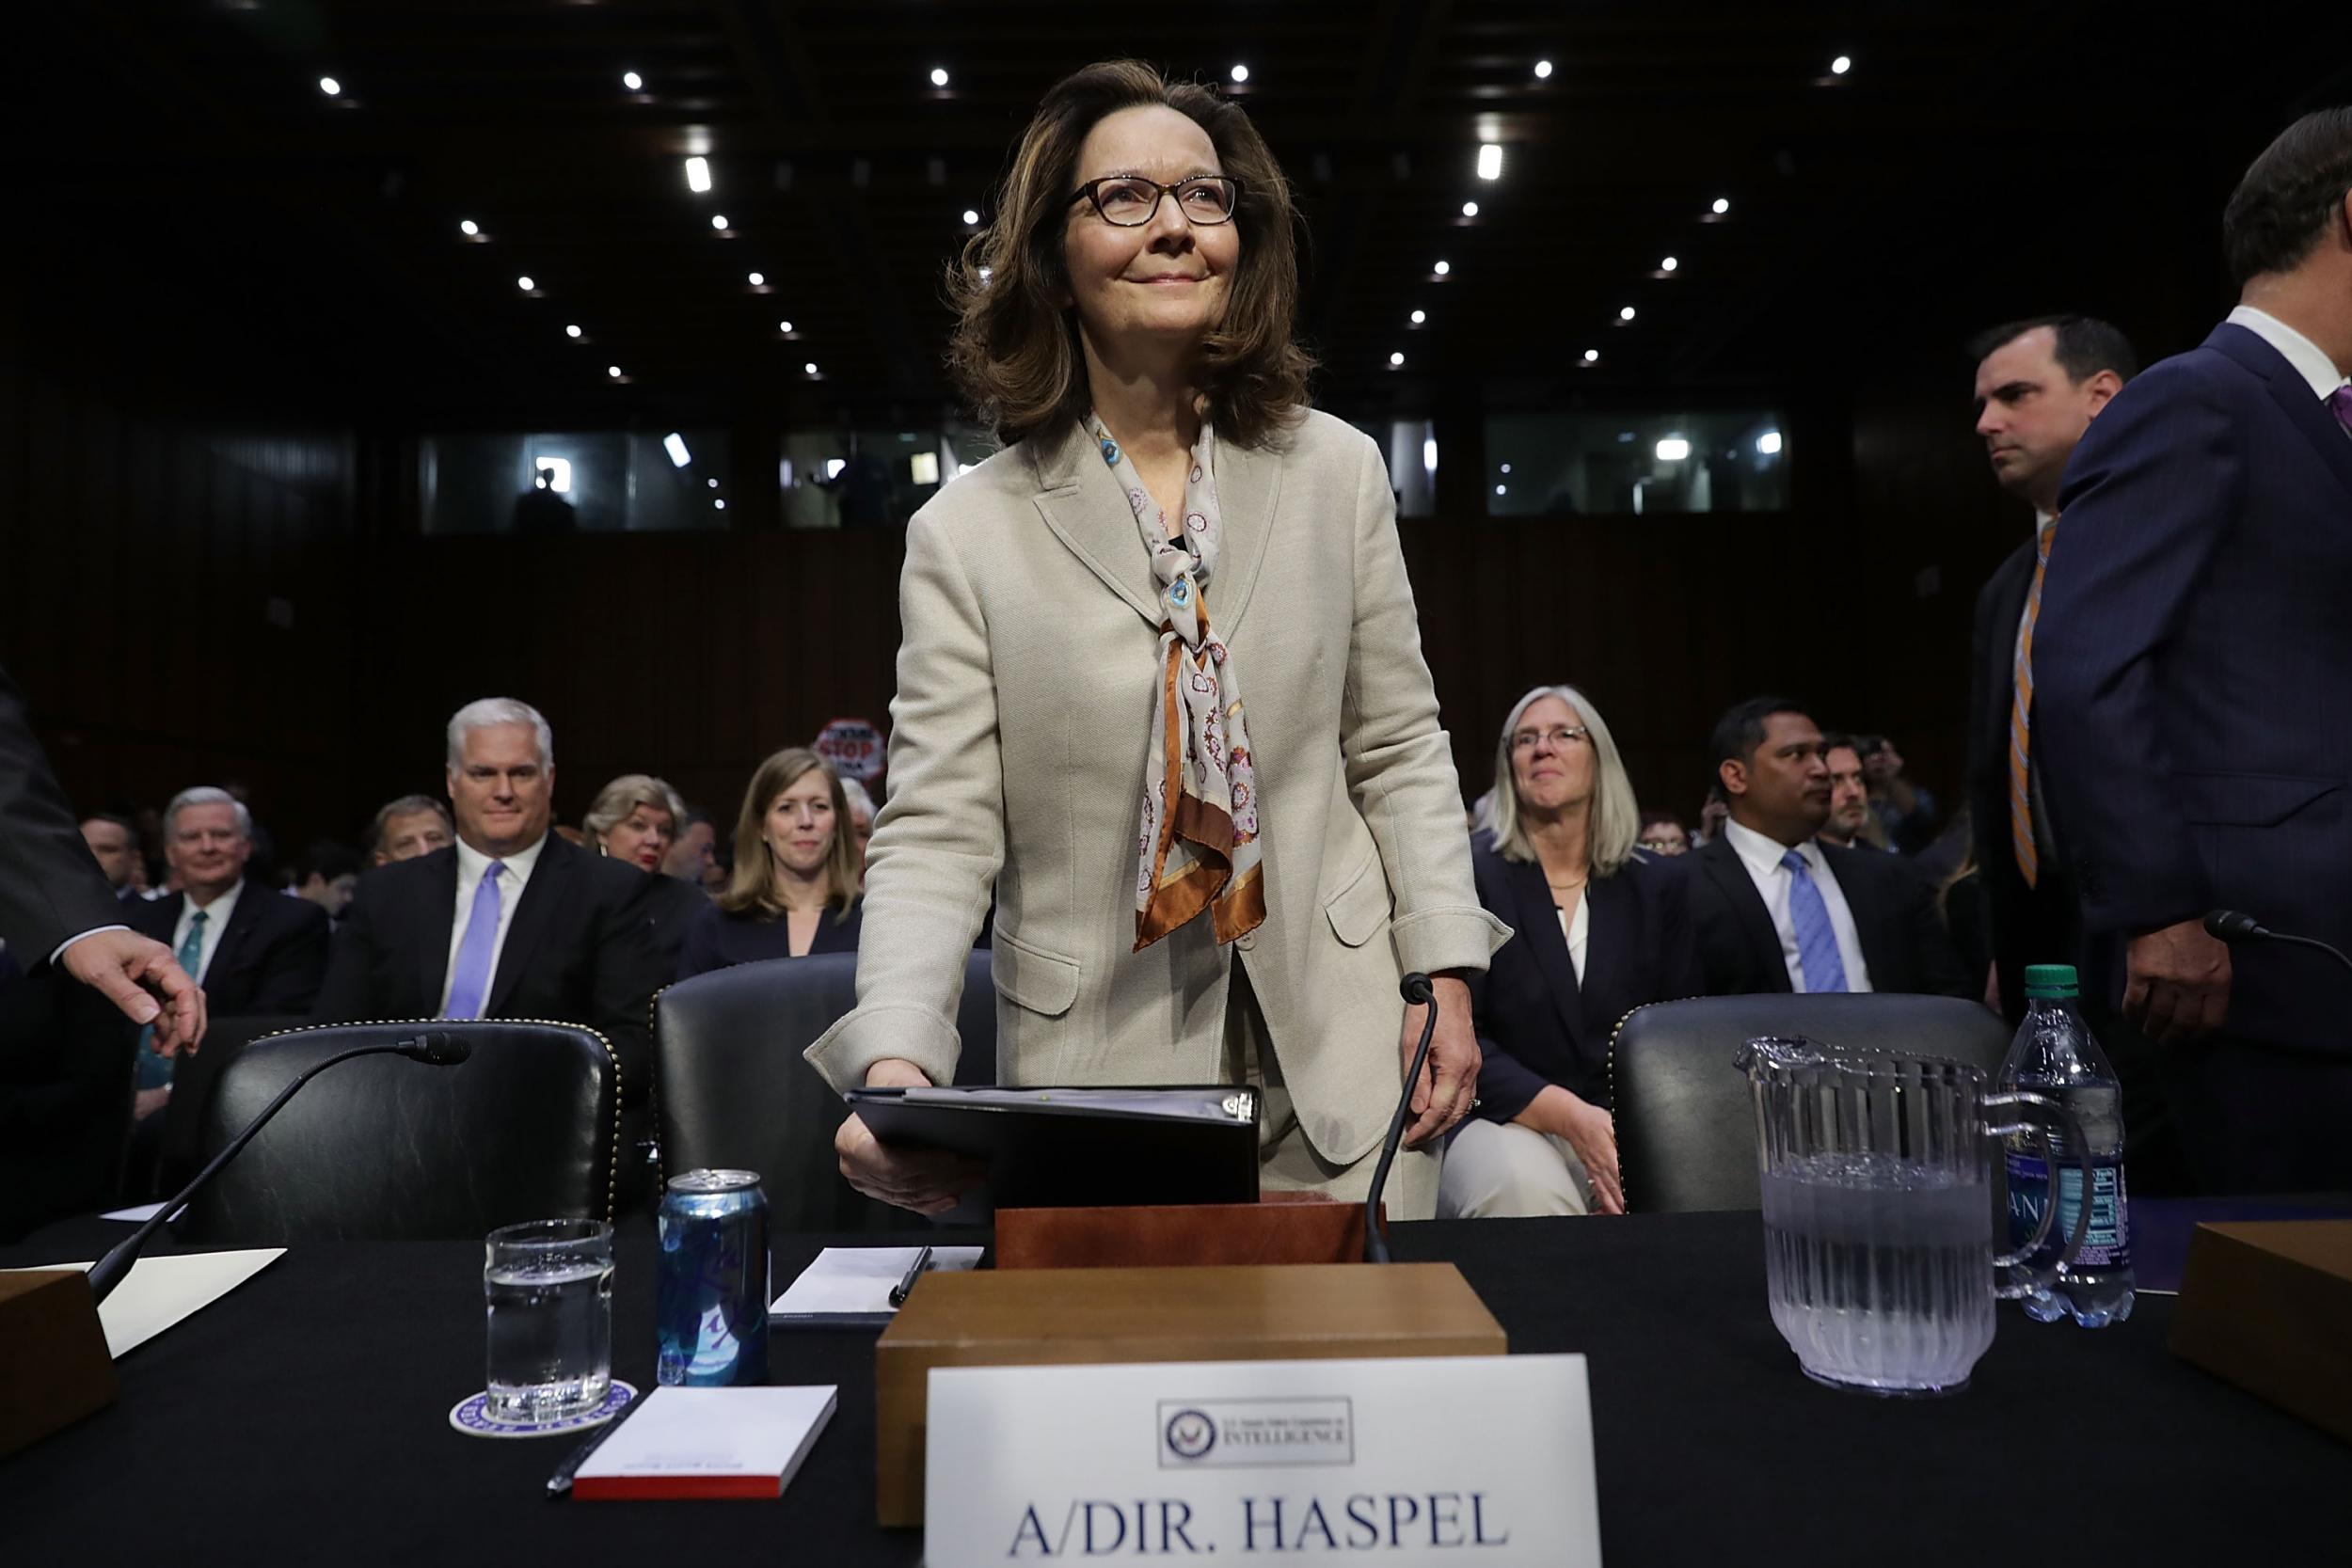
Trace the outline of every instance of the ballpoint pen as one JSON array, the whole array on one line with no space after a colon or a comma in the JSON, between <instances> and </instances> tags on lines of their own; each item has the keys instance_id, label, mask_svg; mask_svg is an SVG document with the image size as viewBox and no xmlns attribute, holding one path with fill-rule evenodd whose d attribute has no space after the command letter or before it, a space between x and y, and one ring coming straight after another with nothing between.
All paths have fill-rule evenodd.
<instances>
[{"instance_id":1,"label":"ballpoint pen","mask_svg":"<svg viewBox=\"0 0 2352 1568\"><path fill-rule=\"evenodd\" d=\"M927 1244L921 1248L911 1265L898 1283L891 1291L888 1297L889 1305L895 1308L902 1306L919 1275L930 1266L934 1248Z\"/></svg>"}]
</instances>

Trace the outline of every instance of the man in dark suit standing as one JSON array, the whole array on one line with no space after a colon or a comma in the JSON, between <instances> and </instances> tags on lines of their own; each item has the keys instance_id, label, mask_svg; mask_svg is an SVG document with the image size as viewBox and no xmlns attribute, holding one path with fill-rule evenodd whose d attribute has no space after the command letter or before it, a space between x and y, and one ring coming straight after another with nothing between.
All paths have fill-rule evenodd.
<instances>
[{"instance_id":1,"label":"man in dark suit standing","mask_svg":"<svg viewBox=\"0 0 2352 1568\"><path fill-rule=\"evenodd\" d=\"M96 867L36 739L20 693L4 670L0 672L0 940L19 956L19 966L30 972L48 961L101 993L135 1024L154 1024L158 1050L196 1050L205 1028L204 994L162 944L127 929L123 909Z\"/></svg>"},{"instance_id":2,"label":"man in dark suit standing","mask_svg":"<svg viewBox=\"0 0 2352 1568\"><path fill-rule=\"evenodd\" d=\"M2042 626L2032 645L2033 739L2082 906L2093 982L2160 1046L2167 1095L2200 1184L2211 1192L2352 1189L2352 978L2312 954L2256 943L2233 950L2204 932L2200 916L2216 906L2241 910L2277 929L2352 946L2352 107L2298 119L2253 163L2228 204L2223 243L2242 302L2200 347L2154 366L2114 401L2080 443L2059 496L2068 536L2045 577Z\"/></svg>"},{"instance_id":3,"label":"man in dark suit standing","mask_svg":"<svg viewBox=\"0 0 2352 1568\"><path fill-rule=\"evenodd\" d=\"M245 876L254 843L247 808L221 788L200 786L181 791L164 812L165 854L182 891L125 911L135 931L166 943L206 991L210 1009L219 1017L304 1016L311 1011L327 963L328 931L324 911L306 900L288 897ZM140 1051L137 1115L143 1119L163 1105L172 1080L172 1063L152 1049L151 1040Z\"/></svg>"},{"instance_id":4,"label":"man in dark suit standing","mask_svg":"<svg viewBox=\"0 0 2352 1568\"><path fill-rule=\"evenodd\" d=\"M1964 997L1971 990L1946 932L1928 879L1898 855L1822 845L1815 836L1828 816L1830 785L1820 729L1798 706L1767 696L1728 710L1714 727L1710 752L1730 810L1723 832L1678 863L1688 874L1700 958L1708 994L1852 991L1931 992Z\"/></svg>"},{"instance_id":5,"label":"man in dark suit standing","mask_svg":"<svg viewBox=\"0 0 2352 1568\"><path fill-rule=\"evenodd\" d=\"M2109 400L2137 372L2137 359L2123 334L2104 321L2078 315L2053 315L1995 326L1974 341L1976 423L1998 483L2035 511L2036 530L1996 570L1976 600L1972 643L1967 770L1974 851L1993 926L1994 973L1984 994L2014 1024L2024 1016L2023 969L2030 963L2080 962L2074 901L2051 835L2039 760L2031 756L2029 641L2040 623L2044 575L2057 538L2059 482L2077 443Z\"/></svg>"},{"instance_id":6,"label":"man in dark suit standing","mask_svg":"<svg viewBox=\"0 0 2352 1568\"><path fill-rule=\"evenodd\" d=\"M651 1082L650 1001L666 976L649 928L648 877L632 864L589 853L550 831L554 774L551 733L536 709L512 699L490 698L460 709L448 725L446 778L456 832L456 844L365 873L339 932L317 1011L323 1020L457 1018L544 1019L580 1024L603 1034L619 1057L624 1201L644 1180L637 1147Z\"/></svg>"}]
</instances>

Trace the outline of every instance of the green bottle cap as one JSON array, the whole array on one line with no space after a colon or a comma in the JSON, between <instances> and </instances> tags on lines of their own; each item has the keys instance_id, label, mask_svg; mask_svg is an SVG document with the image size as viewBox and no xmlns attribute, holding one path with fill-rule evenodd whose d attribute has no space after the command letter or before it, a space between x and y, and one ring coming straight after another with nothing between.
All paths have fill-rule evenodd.
<instances>
[{"instance_id":1,"label":"green bottle cap","mask_svg":"<svg viewBox=\"0 0 2352 1568\"><path fill-rule=\"evenodd\" d=\"M2074 965L2049 964L2036 964L2026 967L2024 980L2026 994L2029 999L2060 999L2076 997L2079 993L2077 971Z\"/></svg>"}]
</instances>

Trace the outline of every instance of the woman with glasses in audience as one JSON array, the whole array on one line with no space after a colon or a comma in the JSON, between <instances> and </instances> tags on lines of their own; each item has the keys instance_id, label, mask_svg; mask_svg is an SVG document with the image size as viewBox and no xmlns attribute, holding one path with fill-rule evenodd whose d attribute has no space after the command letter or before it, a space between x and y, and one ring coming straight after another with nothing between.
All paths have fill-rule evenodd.
<instances>
[{"instance_id":1,"label":"woman with glasses in audience","mask_svg":"<svg viewBox=\"0 0 2352 1568\"><path fill-rule=\"evenodd\" d=\"M1362 1196L1422 1022L1398 993L1404 973L1434 976L1437 1035L1386 1196L1391 1214L1423 1218L1435 1209L1437 1140L1470 1106L1478 1052L1465 979L1507 934L1475 901L1458 785L1423 658L1384 463L1373 440L1305 404L1310 359L1295 344L1297 219L1281 169L1238 103L1128 60L1082 69L1049 91L1014 152L991 221L953 271L952 370L1008 448L946 486L909 525L890 772L893 798L872 834L858 1006L807 1053L834 1087L948 1082L959 1055L953 1019L966 956L995 888L998 1074L1007 1085L1248 1084L1259 1089L1262 1185ZM943 1211L976 1175L942 1152L885 1148L852 1116L835 1142L845 1175L868 1195L922 1212Z\"/></svg>"},{"instance_id":2,"label":"woman with glasses in audience","mask_svg":"<svg viewBox=\"0 0 2352 1568\"><path fill-rule=\"evenodd\" d=\"M664 781L649 775L632 774L616 777L600 790L581 822L580 843L591 851L633 864L654 879L647 904L651 938L665 963L675 960L694 915L709 902L699 890L662 873L663 864L688 815L681 796Z\"/></svg>"},{"instance_id":3,"label":"woman with glasses in audience","mask_svg":"<svg viewBox=\"0 0 2352 1568\"><path fill-rule=\"evenodd\" d=\"M1587 697L1568 686L1530 690L1513 708L1501 733L1487 828L1472 841L1476 880L1485 906L1517 931L1473 990L1483 1059L1479 1105L1454 1136L1444 1166L1439 1213L1450 1218L1624 1212L1609 1091L1608 1051L1616 1023L1638 1005L1698 995L1702 988L1685 893L1677 869L1638 849L1635 795L1605 721Z\"/></svg>"},{"instance_id":4,"label":"woman with glasses in audience","mask_svg":"<svg viewBox=\"0 0 2352 1568\"><path fill-rule=\"evenodd\" d=\"M793 747L774 753L759 765L744 796L734 834L734 868L727 887L714 903L706 903L690 923L675 972L680 980L709 971L762 959L858 950L862 915L858 854L841 779L813 750Z\"/></svg>"}]
</instances>

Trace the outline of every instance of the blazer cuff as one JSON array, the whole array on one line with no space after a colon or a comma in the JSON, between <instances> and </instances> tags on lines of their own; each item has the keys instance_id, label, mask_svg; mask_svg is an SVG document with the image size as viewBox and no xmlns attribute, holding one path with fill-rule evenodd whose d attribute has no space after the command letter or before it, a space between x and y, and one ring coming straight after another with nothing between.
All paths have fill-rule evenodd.
<instances>
[{"instance_id":1,"label":"blazer cuff","mask_svg":"<svg viewBox=\"0 0 2352 1568\"><path fill-rule=\"evenodd\" d=\"M1399 917L1391 923L1391 938L1402 973L1435 974L1449 971L1486 972L1491 955L1512 937L1512 928L1479 905L1438 907Z\"/></svg>"},{"instance_id":2,"label":"blazer cuff","mask_svg":"<svg viewBox=\"0 0 2352 1568\"><path fill-rule=\"evenodd\" d=\"M877 1060L895 1057L912 1061L937 1085L952 1084L961 1049L960 1037L952 1021L914 1004L888 1004L857 1007L838 1021L805 1050L804 1056L837 1094L864 1085L866 1073Z\"/></svg>"}]
</instances>

